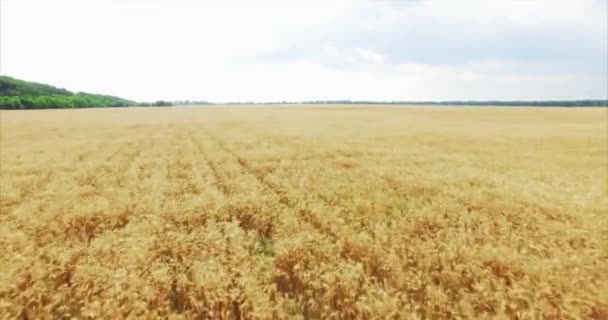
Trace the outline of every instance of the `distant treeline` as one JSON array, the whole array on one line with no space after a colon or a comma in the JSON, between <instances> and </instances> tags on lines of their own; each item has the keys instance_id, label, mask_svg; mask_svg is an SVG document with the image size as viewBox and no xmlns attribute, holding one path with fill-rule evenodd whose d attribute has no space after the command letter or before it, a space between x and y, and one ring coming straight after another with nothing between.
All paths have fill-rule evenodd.
<instances>
[{"instance_id":1,"label":"distant treeline","mask_svg":"<svg viewBox=\"0 0 608 320\"><path fill-rule=\"evenodd\" d=\"M53 95L33 96L29 95L17 96L0 96L0 109L38 109L61 108L76 108L99 107L123 107L135 104L135 103L113 97L104 96L82 93L76 93L78 94L66 95Z\"/></svg>"},{"instance_id":2,"label":"distant treeline","mask_svg":"<svg viewBox=\"0 0 608 320\"><path fill-rule=\"evenodd\" d=\"M169 101L159 100L160 101L152 102L143 102L134 104L133 106L139 106L143 107L154 106L163 106L161 107L169 106L173 106L174 104L174 103Z\"/></svg>"},{"instance_id":3,"label":"distant treeline","mask_svg":"<svg viewBox=\"0 0 608 320\"><path fill-rule=\"evenodd\" d=\"M113 96L86 93L82 92L74 93L64 89L40 83L25 81L5 76L0 76L0 109L40 109L63 108L86 108L109 107L146 106L171 106L172 102L160 101L149 103L140 103L130 100Z\"/></svg>"},{"instance_id":4,"label":"distant treeline","mask_svg":"<svg viewBox=\"0 0 608 320\"><path fill-rule=\"evenodd\" d=\"M443 105L447 106L451 105L472 106L532 106L547 107L551 106L568 107L587 107L608 106L608 100L590 100L561 100L539 101L364 101L342 100L325 100L303 101L289 102L291 101L269 102L260 102L244 101L238 102L216 103L205 101L174 101L173 105L289 105L333 105L331 104L342 105L346 104L349 105Z\"/></svg>"},{"instance_id":5,"label":"distant treeline","mask_svg":"<svg viewBox=\"0 0 608 320\"><path fill-rule=\"evenodd\" d=\"M33 109L111 107L144 106L202 105L212 105L217 104L206 101L196 101L190 100L174 101L138 102L114 96L94 94L82 92L74 93L64 89L40 83L25 81L6 76L0 76L0 109ZM269 104L273 105L290 104L311 104L315 105L332 104L375 105L452 105L475 106L537 106L542 107L551 106L574 107L585 107L608 106L608 100L589 100L563 100L541 101L364 101L342 100L320 100L291 102L287 101L258 103L249 101L241 102L219 103L226 105L252 105Z\"/></svg>"},{"instance_id":6,"label":"distant treeline","mask_svg":"<svg viewBox=\"0 0 608 320\"><path fill-rule=\"evenodd\" d=\"M205 101L187 100L179 100L171 102L174 105L208 105L215 104L207 101Z\"/></svg>"},{"instance_id":7,"label":"distant treeline","mask_svg":"<svg viewBox=\"0 0 608 320\"><path fill-rule=\"evenodd\" d=\"M580 106L590 107L597 106L608 106L608 100L561 100L539 101L455 101L363 101L341 100L317 100L313 101L293 102L281 101L283 102L267 102L262 104L343 104L366 105L450 105L483 106L567 106L575 107ZM228 103L231 104L249 104L249 102L244 102L242 103Z\"/></svg>"}]
</instances>

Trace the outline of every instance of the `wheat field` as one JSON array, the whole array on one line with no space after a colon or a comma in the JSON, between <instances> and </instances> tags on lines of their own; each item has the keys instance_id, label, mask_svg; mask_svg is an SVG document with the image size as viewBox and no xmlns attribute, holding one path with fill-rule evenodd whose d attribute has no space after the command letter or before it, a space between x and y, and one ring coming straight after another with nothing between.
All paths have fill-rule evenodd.
<instances>
[{"instance_id":1,"label":"wheat field","mask_svg":"<svg viewBox=\"0 0 608 320\"><path fill-rule=\"evenodd\" d=\"M462 318L533 319L608 319L608 166L607 109L601 108L381 107L374 106L276 107L241 107L135 108L72 110L11 111L0 113L0 319L78 318L261 319L454 319Z\"/></svg>"}]
</instances>

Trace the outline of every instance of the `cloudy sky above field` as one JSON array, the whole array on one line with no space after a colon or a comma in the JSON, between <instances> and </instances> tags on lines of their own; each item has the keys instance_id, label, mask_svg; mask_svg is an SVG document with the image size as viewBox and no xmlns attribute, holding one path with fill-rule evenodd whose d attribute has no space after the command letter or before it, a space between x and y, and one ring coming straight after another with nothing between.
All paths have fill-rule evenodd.
<instances>
[{"instance_id":1,"label":"cloudy sky above field","mask_svg":"<svg viewBox=\"0 0 608 320\"><path fill-rule=\"evenodd\" d=\"M123 0L55 1L1 0L0 5L0 74L52 84L72 90L111 94L143 101L161 99L197 99L215 101L261 101L339 99L367 100L550 99L606 98L608 88L607 35L607 0L453 1L374 1L251 1Z\"/></svg>"}]
</instances>

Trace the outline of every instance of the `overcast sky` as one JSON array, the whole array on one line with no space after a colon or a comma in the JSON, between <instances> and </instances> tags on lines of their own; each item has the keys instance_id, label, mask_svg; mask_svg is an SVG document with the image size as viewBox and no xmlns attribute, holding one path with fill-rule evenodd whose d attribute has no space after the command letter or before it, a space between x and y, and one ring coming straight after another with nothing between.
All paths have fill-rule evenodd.
<instances>
[{"instance_id":1,"label":"overcast sky","mask_svg":"<svg viewBox=\"0 0 608 320\"><path fill-rule=\"evenodd\" d=\"M1 0L0 5L0 74L51 84L71 90L110 94L142 101L162 99L196 99L214 101L260 101L346 99L359 100L429 100L550 99L608 98L607 26L608 5L606 0L450 1L381 1L267 1L107 0L54 1Z\"/></svg>"}]
</instances>

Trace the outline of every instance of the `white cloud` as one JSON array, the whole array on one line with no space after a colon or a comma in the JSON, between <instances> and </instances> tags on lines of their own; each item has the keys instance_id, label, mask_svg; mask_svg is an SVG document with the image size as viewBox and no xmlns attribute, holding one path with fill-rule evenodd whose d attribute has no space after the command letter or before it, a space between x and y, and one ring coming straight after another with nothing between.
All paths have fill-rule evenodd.
<instances>
[{"instance_id":1,"label":"white cloud","mask_svg":"<svg viewBox=\"0 0 608 320\"><path fill-rule=\"evenodd\" d=\"M362 1L305 2L301 1L209 2L155 0L125 1L49 1L3 0L0 9L0 73L26 79L49 83L75 90L112 94L140 100L173 99L205 99L215 101L252 101L331 99L408 100L484 99L536 99L605 98L607 85L606 1L442 1L390 2Z\"/></svg>"},{"instance_id":2,"label":"white cloud","mask_svg":"<svg viewBox=\"0 0 608 320\"><path fill-rule=\"evenodd\" d=\"M362 60L373 64L380 64L384 62L385 61L385 57L381 54L378 53L373 50L367 49L359 49L358 48L357 53Z\"/></svg>"}]
</instances>

